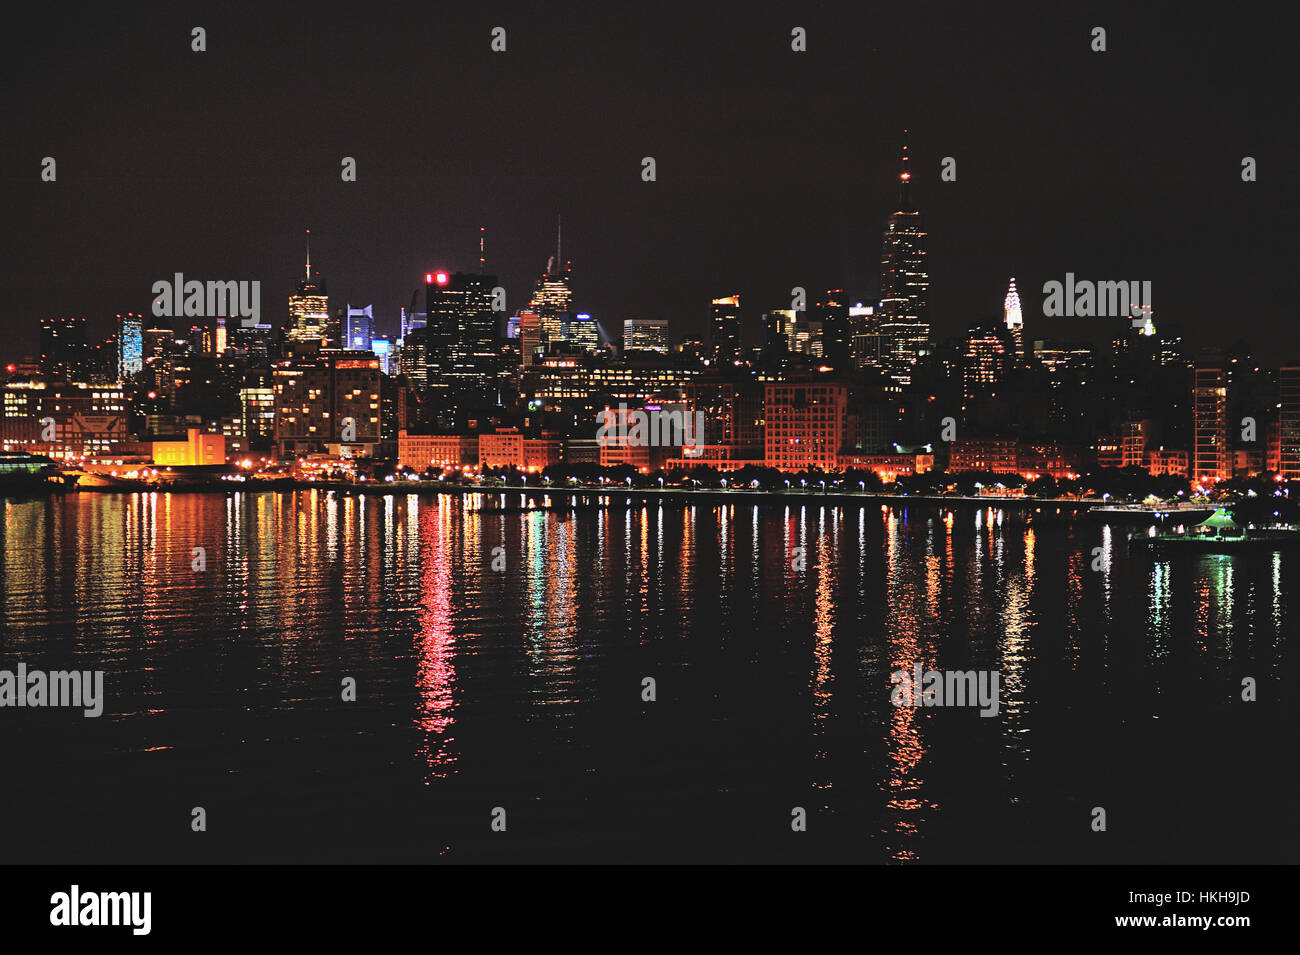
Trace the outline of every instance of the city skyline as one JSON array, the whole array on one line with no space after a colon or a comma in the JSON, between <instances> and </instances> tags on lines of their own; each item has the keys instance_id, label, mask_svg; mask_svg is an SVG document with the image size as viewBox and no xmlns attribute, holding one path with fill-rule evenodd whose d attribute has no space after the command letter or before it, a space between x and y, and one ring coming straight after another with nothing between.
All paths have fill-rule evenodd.
<instances>
[{"instance_id":1,"label":"city skyline","mask_svg":"<svg viewBox=\"0 0 1300 955\"><path fill-rule=\"evenodd\" d=\"M3 450L45 450L60 459L92 457L115 477L129 459L213 464L268 450L283 461L372 459L408 468L502 466L535 472L564 461L633 466L642 474L688 470L873 471L885 484L932 469L1074 479L1092 470L1135 466L1153 479L1181 475L1197 491L1237 478L1300 477L1300 413L1294 388L1295 361L1274 353L1276 371L1262 367L1246 339L1189 349L1180 324L1155 320L1150 281L1075 279L1048 283L1062 313L1088 319L1107 337L1105 346L1034 336L1014 276L1008 277L1001 320L968 322L964 336L936 337L930 319L929 231L915 196L914 167L905 129L896 175L897 195L881 235L879 299L865 309L840 289L790 288L789 307L764 310L756 337L737 293L712 298L703 338L672 336L669 320L628 319L603 342L575 287L558 215L553 249L527 303L509 311L505 289L488 270L486 228L479 229L477 271L428 270L402 313L396 343L375 319L373 306L331 305L326 279L312 264L311 229L304 230L304 266L280 321L273 301L262 311L260 282L174 278L153 283L152 317L118 313L114 337L95 345L85 317L42 318L39 353L6 366ZM664 403L701 422L690 450L679 443L679 456L600 444L598 459L584 445L592 417L614 402L626 414L656 417ZM931 452L940 429L952 452ZM221 434L221 447L208 448L204 435Z\"/></svg>"}]
</instances>

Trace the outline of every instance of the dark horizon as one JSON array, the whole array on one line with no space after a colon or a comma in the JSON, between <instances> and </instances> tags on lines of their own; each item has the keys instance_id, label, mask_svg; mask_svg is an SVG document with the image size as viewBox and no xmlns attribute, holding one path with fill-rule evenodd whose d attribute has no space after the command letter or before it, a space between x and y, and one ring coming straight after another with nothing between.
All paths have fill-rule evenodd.
<instances>
[{"instance_id":1,"label":"dark horizon","mask_svg":"<svg viewBox=\"0 0 1300 955\"><path fill-rule=\"evenodd\" d=\"M198 279L261 279L266 318L277 322L303 261L303 229L312 229L313 259L328 282L332 307L373 305L381 333L395 334L398 312L429 269L477 270L479 226L487 226L487 271L501 276L511 312L523 303L554 248L556 215L563 215L565 257L572 259L577 306L614 330L628 317L667 317L673 336L704 336L709 299L739 291L750 342L760 312L783 306L796 284L814 301L829 287L871 304L877 291L882 227L893 206L902 129L909 128L917 204L929 233L932 326L939 341L999 314L1009 277L1023 290L1027 339L1097 340L1111 331L1095 320L1042 318L1043 282L1064 277L1152 281L1156 324L1181 324L1189 347L1247 338L1261 355L1300 351L1288 313L1299 289L1277 222L1295 221L1298 189L1286 166L1300 143L1280 74L1283 49L1260 49L1260 23L1186 24L1163 18L1159 9L1082 11L1042 22L1033 9L731 14L696 7L563 16L538 10L485 13L389 9L311 17L264 9L239 14L198 7L81 10L8 32L9 114L0 198L9 215L0 282L10 315L7 361L35 352L40 317L83 315L100 341L117 312L149 312L151 282L179 271ZM808 29L808 53L790 51L791 27ZM207 29L207 53L190 51L190 27ZM507 53L490 52L491 28L507 28ZM1090 51L1092 26L1107 28L1107 53ZM641 182L640 159L655 156L659 181ZM1241 157L1257 159L1259 181L1241 182ZM41 157L57 159L57 183L40 181ZM957 182L939 181L943 156L957 159ZM357 158L357 182L340 181L342 157Z\"/></svg>"}]
</instances>

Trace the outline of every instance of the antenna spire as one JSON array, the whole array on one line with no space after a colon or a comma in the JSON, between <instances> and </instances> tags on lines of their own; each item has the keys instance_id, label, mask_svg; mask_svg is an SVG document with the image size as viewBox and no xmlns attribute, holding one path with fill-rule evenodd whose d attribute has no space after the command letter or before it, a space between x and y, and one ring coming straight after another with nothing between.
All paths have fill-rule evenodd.
<instances>
[{"instance_id":1,"label":"antenna spire","mask_svg":"<svg viewBox=\"0 0 1300 955\"><path fill-rule=\"evenodd\" d=\"M486 274L485 261L485 227L481 226L480 229L480 255L479 259L480 267L480 274L482 275Z\"/></svg>"},{"instance_id":2,"label":"antenna spire","mask_svg":"<svg viewBox=\"0 0 1300 955\"><path fill-rule=\"evenodd\" d=\"M556 265L557 269L563 269L563 261L561 252L562 248L562 217L557 214L557 236L556 259Z\"/></svg>"},{"instance_id":3,"label":"antenna spire","mask_svg":"<svg viewBox=\"0 0 1300 955\"><path fill-rule=\"evenodd\" d=\"M904 211L911 211L912 206L911 199L911 175L908 163L909 159L908 150L908 130L904 129L904 133L901 158L899 179L900 183L900 209Z\"/></svg>"},{"instance_id":4,"label":"antenna spire","mask_svg":"<svg viewBox=\"0 0 1300 955\"><path fill-rule=\"evenodd\" d=\"M311 279L310 254L310 229L306 229L306 279L309 283Z\"/></svg>"}]
</instances>

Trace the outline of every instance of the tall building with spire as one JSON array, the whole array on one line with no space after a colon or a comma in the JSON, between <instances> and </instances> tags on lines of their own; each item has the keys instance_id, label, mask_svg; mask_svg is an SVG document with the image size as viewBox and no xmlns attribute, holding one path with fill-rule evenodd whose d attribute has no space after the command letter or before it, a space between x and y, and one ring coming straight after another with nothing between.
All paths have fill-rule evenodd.
<instances>
[{"instance_id":1,"label":"tall building with spire","mask_svg":"<svg viewBox=\"0 0 1300 955\"><path fill-rule=\"evenodd\" d=\"M1014 277L1012 277L1004 302L1004 318L1005 326L1013 341L1016 360L1021 361L1025 358L1023 323L1020 297L1016 288Z\"/></svg>"},{"instance_id":2,"label":"tall building with spire","mask_svg":"<svg viewBox=\"0 0 1300 955\"><path fill-rule=\"evenodd\" d=\"M289 300L289 324L287 336L290 341L322 340L328 337L328 329L331 322L325 284L319 273L313 277L310 260L310 230L307 231L305 280L298 283L294 293Z\"/></svg>"},{"instance_id":3,"label":"tall building with spire","mask_svg":"<svg viewBox=\"0 0 1300 955\"><path fill-rule=\"evenodd\" d=\"M555 255L548 259L546 271L538 280L527 309L539 316L543 342L560 342L568 340L572 318L571 264L562 260L562 222L557 216L557 238Z\"/></svg>"},{"instance_id":4,"label":"tall building with spire","mask_svg":"<svg viewBox=\"0 0 1300 955\"><path fill-rule=\"evenodd\" d=\"M931 345L928 305L929 280L926 263L926 234L912 200L908 147L905 143L900 164L898 205L887 221L883 237L879 323L884 363L889 375L901 384L910 384L913 366L918 358L928 353Z\"/></svg>"}]
</instances>

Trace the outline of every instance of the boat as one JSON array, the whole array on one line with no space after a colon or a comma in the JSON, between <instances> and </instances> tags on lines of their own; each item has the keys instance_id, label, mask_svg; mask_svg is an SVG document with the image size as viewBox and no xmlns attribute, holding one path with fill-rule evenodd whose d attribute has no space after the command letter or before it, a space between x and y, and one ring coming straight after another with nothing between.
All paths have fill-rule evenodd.
<instances>
[{"instance_id":1,"label":"boat","mask_svg":"<svg viewBox=\"0 0 1300 955\"><path fill-rule=\"evenodd\" d=\"M1129 539L1131 548L1156 552L1173 552L1186 551L1221 554L1248 551L1274 551L1300 546L1300 528L1293 525L1276 525L1261 527L1239 524L1224 508L1218 508L1202 522L1186 529L1131 535Z\"/></svg>"},{"instance_id":2,"label":"boat","mask_svg":"<svg viewBox=\"0 0 1300 955\"><path fill-rule=\"evenodd\" d=\"M37 495L74 489L77 483L77 474L63 470L58 464L48 457L20 451L16 452L0 452L0 495L7 496Z\"/></svg>"}]
</instances>

